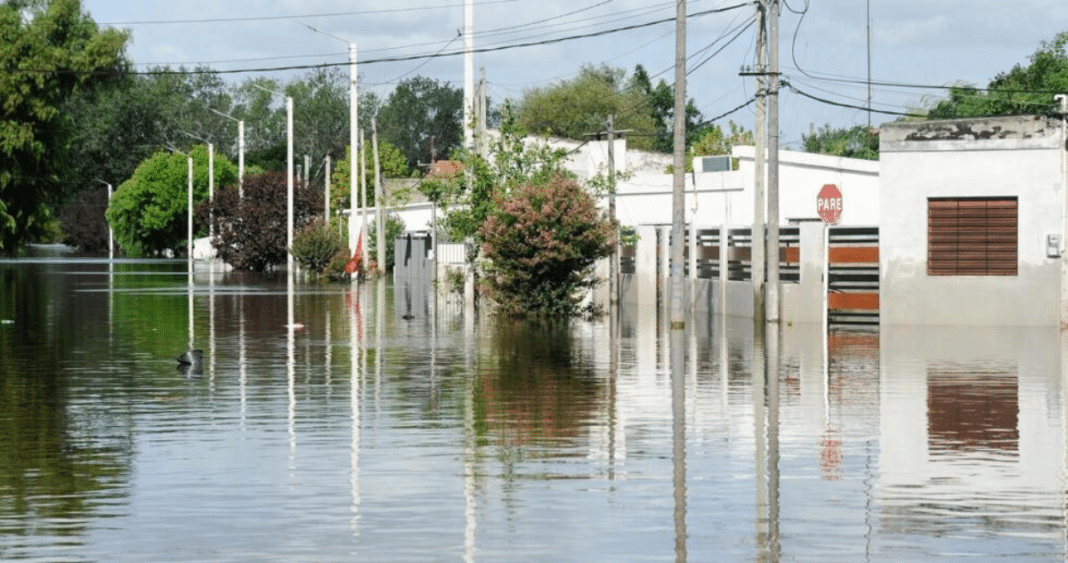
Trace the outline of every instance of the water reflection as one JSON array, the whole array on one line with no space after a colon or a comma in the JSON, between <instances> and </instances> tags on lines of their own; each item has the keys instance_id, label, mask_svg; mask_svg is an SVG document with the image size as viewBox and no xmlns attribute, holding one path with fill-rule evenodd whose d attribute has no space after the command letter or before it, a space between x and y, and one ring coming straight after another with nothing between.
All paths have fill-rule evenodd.
<instances>
[{"instance_id":1,"label":"water reflection","mask_svg":"<svg viewBox=\"0 0 1068 563\"><path fill-rule=\"evenodd\" d=\"M615 561L942 560L977 555L990 559L1061 559L1065 551L1065 345L1057 331L887 328L875 333L823 332L822 327L785 326L758 339L749 320L723 319L666 332L655 315L627 308L602 321L554 325L505 321L437 301L429 284L330 285L217 271L198 263L190 290L186 263L0 262L0 318L16 321L0 327L0 559L91 561L212 561L415 561ZM206 351L205 378L176 377L173 358L191 334Z\"/></svg>"}]
</instances>

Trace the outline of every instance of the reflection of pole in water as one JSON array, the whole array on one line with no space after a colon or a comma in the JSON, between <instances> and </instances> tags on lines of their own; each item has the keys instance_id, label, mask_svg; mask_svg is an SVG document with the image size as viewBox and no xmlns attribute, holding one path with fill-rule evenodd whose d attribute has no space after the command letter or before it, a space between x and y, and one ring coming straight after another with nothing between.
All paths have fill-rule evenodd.
<instances>
[{"instance_id":1,"label":"reflection of pole in water","mask_svg":"<svg viewBox=\"0 0 1068 563\"><path fill-rule=\"evenodd\" d=\"M384 367L384 355L383 342L385 318L386 298L385 276L378 276L377 280L376 313L376 324L375 328L376 342L375 369L375 387L374 391L375 411L376 423L381 413L380 398L380 391L383 367Z\"/></svg>"},{"instance_id":2,"label":"reflection of pole in water","mask_svg":"<svg viewBox=\"0 0 1068 563\"><path fill-rule=\"evenodd\" d=\"M687 528L686 522L687 500L686 493L685 426L686 422L685 395L686 377L684 339L686 333L682 330L670 330L670 337L672 401L673 471L675 544L676 561L681 563L687 561Z\"/></svg>"},{"instance_id":3,"label":"reflection of pole in water","mask_svg":"<svg viewBox=\"0 0 1068 563\"><path fill-rule=\"evenodd\" d=\"M215 342L215 314L214 269L214 259L209 257L209 383L211 391L214 393L216 356Z\"/></svg>"},{"instance_id":4,"label":"reflection of pole in water","mask_svg":"<svg viewBox=\"0 0 1068 563\"><path fill-rule=\"evenodd\" d=\"M464 559L465 563L475 563L475 546L477 521L476 514L475 483L475 459L476 455L474 405L475 380L478 372L475 363L476 353L474 349L476 336L476 327L467 324L466 336L464 344L466 372L464 395L464 446L463 465L465 510ZM469 316L467 311L470 307L465 303L465 317Z\"/></svg>"},{"instance_id":5,"label":"reflection of pole in water","mask_svg":"<svg viewBox=\"0 0 1068 563\"><path fill-rule=\"evenodd\" d=\"M187 350L192 350L195 348L194 341L194 309L193 298L194 286L192 262L190 260L189 264L187 278L187 284L188 320L188 345Z\"/></svg>"},{"instance_id":6,"label":"reflection of pole in water","mask_svg":"<svg viewBox=\"0 0 1068 563\"><path fill-rule=\"evenodd\" d=\"M287 361L286 365L287 373L288 412L289 458L289 468L292 474L295 468L296 433L295 428L295 409L296 405L295 394L295 335L294 312L294 283L293 268L287 271Z\"/></svg>"},{"instance_id":7,"label":"reflection of pole in water","mask_svg":"<svg viewBox=\"0 0 1068 563\"><path fill-rule=\"evenodd\" d=\"M361 414L360 394L361 388L361 358L359 337L361 333L360 324L358 287L354 284L346 298L353 304L348 308L350 327L350 366L351 372L350 383L351 431L350 458L350 473L349 478L351 502L350 507L350 526L355 540L359 538L359 509L360 501L359 458Z\"/></svg>"},{"instance_id":8,"label":"reflection of pole in water","mask_svg":"<svg viewBox=\"0 0 1068 563\"><path fill-rule=\"evenodd\" d=\"M244 310L245 295L238 294L239 304L239 383L241 426L243 431L245 427L247 407L247 367L245 333L246 329Z\"/></svg>"},{"instance_id":9,"label":"reflection of pole in water","mask_svg":"<svg viewBox=\"0 0 1068 563\"><path fill-rule=\"evenodd\" d=\"M755 331L752 361L752 400L753 408L755 456L754 464L756 500L755 514L756 532L756 544L761 553L760 560L766 560L768 550L767 517L768 511L767 434L766 385L765 344L762 331ZM754 322L754 328L762 323Z\"/></svg>"},{"instance_id":10,"label":"reflection of pole in water","mask_svg":"<svg viewBox=\"0 0 1068 563\"><path fill-rule=\"evenodd\" d=\"M767 433L768 443L767 449L768 461L768 524L769 560L774 563L780 561L779 518L780 505L779 500L780 477L779 470L779 395L780 391L779 356L779 325L772 325L767 332L767 337L768 427Z\"/></svg>"}]
</instances>

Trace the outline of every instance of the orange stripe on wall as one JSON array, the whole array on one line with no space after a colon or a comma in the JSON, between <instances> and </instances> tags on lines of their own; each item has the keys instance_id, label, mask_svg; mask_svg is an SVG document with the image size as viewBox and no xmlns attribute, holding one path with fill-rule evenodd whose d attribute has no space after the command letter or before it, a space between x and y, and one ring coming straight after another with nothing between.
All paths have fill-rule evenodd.
<instances>
[{"instance_id":1,"label":"orange stripe on wall","mask_svg":"<svg viewBox=\"0 0 1068 563\"><path fill-rule=\"evenodd\" d=\"M879 310L879 293L875 292L870 292L866 293L828 293L828 309L853 310Z\"/></svg>"}]
</instances>

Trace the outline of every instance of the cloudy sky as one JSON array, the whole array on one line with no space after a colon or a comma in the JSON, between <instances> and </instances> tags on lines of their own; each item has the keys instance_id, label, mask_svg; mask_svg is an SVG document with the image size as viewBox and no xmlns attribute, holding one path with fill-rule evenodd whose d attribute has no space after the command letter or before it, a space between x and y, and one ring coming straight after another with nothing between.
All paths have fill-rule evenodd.
<instances>
[{"instance_id":1,"label":"cloudy sky","mask_svg":"<svg viewBox=\"0 0 1068 563\"><path fill-rule=\"evenodd\" d=\"M83 0L83 6L98 23L131 29L133 38L129 54L140 69L150 65L207 65L219 71L248 71L225 75L232 81L265 74L285 79L308 70L273 70L288 67L347 62L346 40L355 42L360 50L360 86L386 95L399 80L419 74L462 87L463 56L424 57L462 52L463 0L102 0ZM779 27L779 59L784 78L806 94L847 105L866 106L868 94L867 14L870 1L871 45L872 106L883 111L908 111L945 95L943 89L918 87L967 83L984 86L996 75L1026 61L1041 43L1068 29L1068 1L1051 0L793 0L784 5ZM474 48L488 50L475 55L476 68L484 67L492 99L519 98L526 88L546 86L573 77L584 64L606 65L631 71L640 63L655 77L672 83L675 43L675 2L666 0L475 0ZM755 61L754 3L737 0L688 0L688 92L707 119L726 113L749 100L754 92L753 79L740 77L739 70ZM786 89L781 97L782 143L796 148L812 124L839 127L868 123L868 112L813 101ZM754 122L753 105L725 117L751 129ZM877 113L870 118L875 125L895 117Z\"/></svg>"}]
</instances>

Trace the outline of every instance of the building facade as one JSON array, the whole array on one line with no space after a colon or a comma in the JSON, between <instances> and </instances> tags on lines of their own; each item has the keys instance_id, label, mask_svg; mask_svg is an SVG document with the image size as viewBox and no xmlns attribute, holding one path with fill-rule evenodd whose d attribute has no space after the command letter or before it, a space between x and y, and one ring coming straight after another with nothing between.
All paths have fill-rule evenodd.
<instances>
[{"instance_id":1,"label":"building facade","mask_svg":"<svg viewBox=\"0 0 1068 563\"><path fill-rule=\"evenodd\" d=\"M880 261L881 321L885 324L962 325L1055 325L1061 322L1064 311L1066 181L1065 124L1057 119L1032 116L1007 117L884 124L880 136Z\"/></svg>"}]
</instances>

